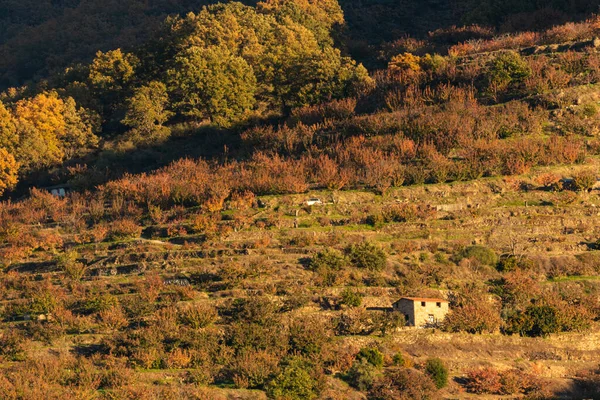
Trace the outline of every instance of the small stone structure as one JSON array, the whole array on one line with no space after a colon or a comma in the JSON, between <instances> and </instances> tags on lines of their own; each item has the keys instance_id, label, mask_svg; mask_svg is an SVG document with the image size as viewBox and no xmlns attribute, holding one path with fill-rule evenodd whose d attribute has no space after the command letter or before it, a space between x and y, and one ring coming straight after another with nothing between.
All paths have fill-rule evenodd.
<instances>
[{"instance_id":1,"label":"small stone structure","mask_svg":"<svg viewBox=\"0 0 600 400\"><path fill-rule=\"evenodd\" d=\"M420 327L422 328L438 326L445 318L449 310L448 301L437 298L404 297L392 304L394 310L403 313L407 322L407 326Z\"/></svg>"}]
</instances>

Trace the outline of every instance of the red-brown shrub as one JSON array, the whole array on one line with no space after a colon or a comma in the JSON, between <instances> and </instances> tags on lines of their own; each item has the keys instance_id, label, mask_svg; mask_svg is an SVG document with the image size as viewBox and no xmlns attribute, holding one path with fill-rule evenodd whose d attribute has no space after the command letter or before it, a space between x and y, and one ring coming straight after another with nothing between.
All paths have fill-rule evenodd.
<instances>
[{"instance_id":1,"label":"red-brown shrub","mask_svg":"<svg viewBox=\"0 0 600 400\"><path fill-rule=\"evenodd\" d=\"M469 392L480 394L498 394L501 392L502 386L500 373L495 369L491 367L481 367L467 371L467 381L465 386Z\"/></svg>"}]
</instances>

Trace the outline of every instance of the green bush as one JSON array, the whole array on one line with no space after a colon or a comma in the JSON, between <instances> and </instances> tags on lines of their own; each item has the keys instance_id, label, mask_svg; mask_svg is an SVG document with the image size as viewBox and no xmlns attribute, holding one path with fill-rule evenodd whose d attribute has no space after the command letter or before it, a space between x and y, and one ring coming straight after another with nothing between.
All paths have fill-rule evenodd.
<instances>
[{"instance_id":1,"label":"green bush","mask_svg":"<svg viewBox=\"0 0 600 400\"><path fill-rule=\"evenodd\" d=\"M91 314L103 311L108 310L119 305L118 298L108 293L93 296L85 300L79 304L78 311L84 314Z\"/></svg>"},{"instance_id":2,"label":"green bush","mask_svg":"<svg viewBox=\"0 0 600 400\"><path fill-rule=\"evenodd\" d=\"M377 377L380 373L380 370L363 358L356 360L353 364L346 375L346 378L349 384L358 390L365 391L371 388Z\"/></svg>"},{"instance_id":3,"label":"green bush","mask_svg":"<svg viewBox=\"0 0 600 400\"><path fill-rule=\"evenodd\" d=\"M344 265L345 261L344 256L338 251L334 249L326 249L316 254L311 260L310 263L310 268L314 271L316 271L324 269L338 271L342 269Z\"/></svg>"},{"instance_id":4,"label":"green bush","mask_svg":"<svg viewBox=\"0 0 600 400\"><path fill-rule=\"evenodd\" d=\"M531 269L535 266L531 259L525 258L518 258L514 256L510 255L511 256L505 256L501 257L497 264L498 271L503 272L509 272L518 269L526 270Z\"/></svg>"},{"instance_id":5,"label":"green bush","mask_svg":"<svg viewBox=\"0 0 600 400\"><path fill-rule=\"evenodd\" d=\"M501 258L497 264L497 269L501 272L508 272L516 270L518 267L518 261L515 257L511 256L507 257L505 257Z\"/></svg>"},{"instance_id":6,"label":"green bush","mask_svg":"<svg viewBox=\"0 0 600 400\"><path fill-rule=\"evenodd\" d=\"M531 75L532 71L527 62L517 53L513 51L511 51L499 55L490 62L488 66L489 68L488 77L489 83L501 87L506 87L513 83L518 83L522 82Z\"/></svg>"},{"instance_id":7,"label":"green bush","mask_svg":"<svg viewBox=\"0 0 600 400\"><path fill-rule=\"evenodd\" d=\"M325 249L314 256L310 261L309 268L319 276L324 286L333 286L339 281L340 277L339 271L343 268L346 262L345 258L339 251L332 249Z\"/></svg>"},{"instance_id":8,"label":"green bush","mask_svg":"<svg viewBox=\"0 0 600 400\"><path fill-rule=\"evenodd\" d=\"M369 225L377 229L378 229L384 226L386 221L383 215L379 213L375 214L372 214L367 216L365 222Z\"/></svg>"},{"instance_id":9,"label":"green bush","mask_svg":"<svg viewBox=\"0 0 600 400\"><path fill-rule=\"evenodd\" d=\"M351 307L357 307L361 305L362 301L362 295L359 293L349 288L346 288L341 294L341 304Z\"/></svg>"},{"instance_id":10,"label":"green bush","mask_svg":"<svg viewBox=\"0 0 600 400\"><path fill-rule=\"evenodd\" d=\"M523 336L538 337L546 337L550 334L560 332L560 327L558 311L554 307L547 305L531 305L523 312L514 312L506 318L505 333L511 334L518 333Z\"/></svg>"},{"instance_id":11,"label":"green bush","mask_svg":"<svg viewBox=\"0 0 600 400\"><path fill-rule=\"evenodd\" d=\"M405 365L405 361L404 357L400 351L393 356L393 364L396 366L403 366Z\"/></svg>"},{"instance_id":12,"label":"green bush","mask_svg":"<svg viewBox=\"0 0 600 400\"><path fill-rule=\"evenodd\" d=\"M441 359L437 358L431 358L426 361L425 370L426 374L429 375L434 382L436 387L440 389L448 385L448 370Z\"/></svg>"},{"instance_id":13,"label":"green bush","mask_svg":"<svg viewBox=\"0 0 600 400\"><path fill-rule=\"evenodd\" d=\"M291 400L308 400L316 398L319 394L320 390L319 383L311 374L314 368L311 364L300 358L294 357L285 362L282 372L278 375L267 385L266 389L267 393L270 398Z\"/></svg>"},{"instance_id":14,"label":"green bush","mask_svg":"<svg viewBox=\"0 0 600 400\"><path fill-rule=\"evenodd\" d=\"M381 271L386 265L387 256L381 248L367 242L366 242L348 247L346 251L353 266L374 271Z\"/></svg>"},{"instance_id":15,"label":"green bush","mask_svg":"<svg viewBox=\"0 0 600 400\"><path fill-rule=\"evenodd\" d=\"M498 258L496 254L493 250L481 245L474 245L464 248L459 254L458 260L467 259L473 259L477 260L480 264L493 266L497 264Z\"/></svg>"},{"instance_id":16,"label":"green bush","mask_svg":"<svg viewBox=\"0 0 600 400\"><path fill-rule=\"evenodd\" d=\"M379 332L381 336L385 336L389 333L394 331L398 328L406 325L406 320L405 316L401 312L395 311L389 312L375 312L372 318L373 327L373 331Z\"/></svg>"},{"instance_id":17,"label":"green bush","mask_svg":"<svg viewBox=\"0 0 600 400\"><path fill-rule=\"evenodd\" d=\"M360 350L356 357L357 361L358 360L364 359L370 364L378 368L380 368L383 366L384 358L383 354L377 349L373 348L365 347Z\"/></svg>"}]
</instances>

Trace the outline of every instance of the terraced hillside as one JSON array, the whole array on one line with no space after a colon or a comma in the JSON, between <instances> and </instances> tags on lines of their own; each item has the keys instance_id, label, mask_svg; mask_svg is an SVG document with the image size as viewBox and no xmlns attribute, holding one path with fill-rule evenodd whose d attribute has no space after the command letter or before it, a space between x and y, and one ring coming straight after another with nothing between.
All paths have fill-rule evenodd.
<instances>
[{"instance_id":1,"label":"terraced hillside","mask_svg":"<svg viewBox=\"0 0 600 400\"><path fill-rule=\"evenodd\" d=\"M0 399L329 399L596 398L600 396L600 182L600 20L596 17L547 29L496 36L496 29L477 26L438 29L422 39L400 37L376 50L367 42L362 49L386 69L369 71L339 50L333 27L344 21L337 1L261 1L254 7L230 2L164 21L152 41L129 52L120 49L98 52L92 63L76 66L37 85L10 89L0 95L0 297ZM391 307L401 297L445 299L451 307L447 317L424 328L407 327L404 315Z\"/></svg>"},{"instance_id":2,"label":"terraced hillside","mask_svg":"<svg viewBox=\"0 0 600 400\"><path fill-rule=\"evenodd\" d=\"M218 219L209 220L195 209L175 208L142 216L142 225L122 221L80 232L76 227L89 220L132 211L129 204L86 203L76 197L63 201L38 191L25 205L32 219L16 226L3 226L3 239L16 245L31 244L29 254L5 255L2 298L4 366L23 374L22 368L50 368L58 363L73 363L73 354L125 356L134 368L116 369L118 376L104 377L101 367L86 366L87 379L107 380L107 394L143 390L175 396L182 391L195 396L260 398L260 392L198 387L191 382L225 379L222 374L259 379L249 365L217 365L220 357L242 345L230 330L242 328L231 313L236 299L252 299L260 304L256 323L258 337L243 340L290 340L290 344L264 343L268 347L319 346L324 365L324 390L336 398L363 398L339 375L361 347L376 347L384 353L387 365L398 352L418 368L427 358L440 357L450 367L451 384L440 394L448 398L465 397L465 375L475 367L492 366L500 370L514 368L536 376L558 397L571 398L587 384L580 372L597 366L598 323L592 322L586 333L562 333L547 339L503 335L499 333L474 335L442 332L438 329L397 328L393 321L380 320L381 310L403 295L449 296L470 286L508 288L507 282L530 286L519 295L531 296L536 290L569 304L587 304L597 310L600 297L600 253L596 252L600 199L596 193L550 190L538 183L551 172L562 177L576 176L579 167L535 171L525 176L394 189L383 197L366 191L318 191L300 195L264 196L229 203ZM380 272L355 265L348 258L334 274L311 263L325 248L341 250L364 241L384 250L388 260ZM528 260L530 266L503 271L460 253L474 244L509 259ZM30 384L18 390L54 390L68 380L60 374L43 384L29 375ZM209 361L187 334L206 338L221 356ZM310 196L323 200L322 206L302 205ZM92 390L93 382L77 382L81 391ZM348 300L352 295L362 300L359 305ZM268 356L257 349L253 358ZM29 340L14 334L27 331ZM276 318L262 327L260 321ZM3 210L14 213L9 204Z\"/></svg>"}]
</instances>

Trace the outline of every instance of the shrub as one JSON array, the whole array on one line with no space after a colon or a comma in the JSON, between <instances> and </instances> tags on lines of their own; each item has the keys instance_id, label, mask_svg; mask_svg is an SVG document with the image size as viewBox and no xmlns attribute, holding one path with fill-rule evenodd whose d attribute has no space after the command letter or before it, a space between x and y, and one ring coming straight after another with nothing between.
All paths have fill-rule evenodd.
<instances>
[{"instance_id":1,"label":"shrub","mask_svg":"<svg viewBox=\"0 0 600 400\"><path fill-rule=\"evenodd\" d=\"M293 357L285 362L282 372L278 375L267 385L266 389L267 393L270 398L291 400L309 400L318 397L320 390L320 383L312 376L311 372L314 371L314 366L302 359L297 357Z\"/></svg>"},{"instance_id":2,"label":"shrub","mask_svg":"<svg viewBox=\"0 0 600 400\"><path fill-rule=\"evenodd\" d=\"M405 360L403 355L400 351L393 356L393 363L395 366L399 366L401 367L405 365Z\"/></svg>"},{"instance_id":3,"label":"shrub","mask_svg":"<svg viewBox=\"0 0 600 400\"><path fill-rule=\"evenodd\" d=\"M517 53L513 51L509 51L498 56L490 62L489 67L488 77L490 84L494 84L502 87L506 87L512 83L518 83L522 82L531 75L531 68L523 58Z\"/></svg>"},{"instance_id":4,"label":"shrub","mask_svg":"<svg viewBox=\"0 0 600 400\"><path fill-rule=\"evenodd\" d=\"M389 332L393 332L398 328L406 325L406 320L405 315L401 313L396 311L386 312L382 312L374 311L371 318L372 322L372 332L379 332L382 336L386 336Z\"/></svg>"},{"instance_id":5,"label":"shrub","mask_svg":"<svg viewBox=\"0 0 600 400\"><path fill-rule=\"evenodd\" d=\"M391 368L386 371L384 376L376 381L369 391L368 399L375 400L427 400L435 398L436 386L429 377L420 372L410 368Z\"/></svg>"},{"instance_id":6,"label":"shrub","mask_svg":"<svg viewBox=\"0 0 600 400\"><path fill-rule=\"evenodd\" d=\"M438 54L430 55L432 54L427 54L421 58L420 63L423 70L430 71L435 73L441 70L448 64L448 60L444 57Z\"/></svg>"},{"instance_id":7,"label":"shrub","mask_svg":"<svg viewBox=\"0 0 600 400\"><path fill-rule=\"evenodd\" d=\"M129 322L126 317L123 311L122 307L117 305L105 310L100 311L98 316L100 321L100 325L105 331L110 332L116 331L121 329L128 325Z\"/></svg>"},{"instance_id":8,"label":"shrub","mask_svg":"<svg viewBox=\"0 0 600 400\"><path fill-rule=\"evenodd\" d=\"M383 215L379 213L375 213L377 214L372 214L367 216L365 220L366 224L367 224L377 229L379 229L383 227L386 221Z\"/></svg>"},{"instance_id":9,"label":"shrub","mask_svg":"<svg viewBox=\"0 0 600 400\"><path fill-rule=\"evenodd\" d=\"M364 391L370 389L379 373L379 369L365 359L361 358L353 363L346 375L346 379L350 385L359 390Z\"/></svg>"},{"instance_id":10,"label":"shrub","mask_svg":"<svg viewBox=\"0 0 600 400\"><path fill-rule=\"evenodd\" d=\"M103 372L101 383L101 388L106 389L112 389L119 388L126 385L132 381L133 374L133 370L129 369L125 364L124 360L114 359L108 359L105 363L105 368Z\"/></svg>"},{"instance_id":11,"label":"shrub","mask_svg":"<svg viewBox=\"0 0 600 400\"><path fill-rule=\"evenodd\" d=\"M547 305L543 305L541 306L530 306L525 312L525 323L521 330L528 336L547 336L551 333L555 333L559 331L560 327L558 319L558 312L554 307Z\"/></svg>"},{"instance_id":12,"label":"shrub","mask_svg":"<svg viewBox=\"0 0 600 400\"><path fill-rule=\"evenodd\" d=\"M545 337L552 333L557 333L560 329L559 318L557 310L553 306L547 305L531 305L522 313L517 312L508 316L504 328L506 333L518 333L523 336L539 337L537 336Z\"/></svg>"},{"instance_id":13,"label":"shrub","mask_svg":"<svg viewBox=\"0 0 600 400\"><path fill-rule=\"evenodd\" d=\"M590 170L582 170L573 175L573 185L575 190L582 191L590 191L597 181L597 175L594 171Z\"/></svg>"},{"instance_id":14,"label":"shrub","mask_svg":"<svg viewBox=\"0 0 600 400\"><path fill-rule=\"evenodd\" d=\"M119 305L118 299L114 296L108 293L103 294L91 296L91 297L83 301L79 304L78 311L79 311L85 314L91 314L103 311L108 310Z\"/></svg>"},{"instance_id":15,"label":"shrub","mask_svg":"<svg viewBox=\"0 0 600 400\"><path fill-rule=\"evenodd\" d=\"M418 220L424 220L429 218L433 215L434 211L426 207L408 203L402 203L389 206L384 211L384 215L386 222L408 222Z\"/></svg>"},{"instance_id":16,"label":"shrub","mask_svg":"<svg viewBox=\"0 0 600 400\"><path fill-rule=\"evenodd\" d=\"M77 281L82 279L87 269L85 265L77 261L79 255L76 251L70 250L72 251L67 251L58 255L55 259L57 266L65 272L65 275L72 279Z\"/></svg>"},{"instance_id":17,"label":"shrub","mask_svg":"<svg viewBox=\"0 0 600 400\"><path fill-rule=\"evenodd\" d=\"M494 251L484 246L476 245L465 247L459 254L459 259L473 259L477 260L480 264L493 266L497 263L498 257Z\"/></svg>"},{"instance_id":18,"label":"shrub","mask_svg":"<svg viewBox=\"0 0 600 400\"><path fill-rule=\"evenodd\" d=\"M25 356L25 341L22 335L15 329L11 328L4 331L0 336L0 357L7 359L9 361L20 361L24 360Z\"/></svg>"},{"instance_id":19,"label":"shrub","mask_svg":"<svg viewBox=\"0 0 600 400\"><path fill-rule=\"evenodd\" d=\"M295 318L290 322L289 329L289 338L290 350L305 355L310 355L321 354L324 345L329 342L332 335L332 330L329 321L325 321L321 318L316 316L308 316Z\"/></svg>"},{"instance_id":20,"label":"shrub","mask_svg":"<svg viewBox=\"0 0 600 400\"><path fill-rule=\"evenodd\" d=\"M347 335L356 335L369 334L373 332L371 325L371 319L368 311L363 308L356 308L340 314L336 321L336 334L340 336Z\"/></svg>"},{"instance_id":21,"label":"shrub","mask_svg":"<svg viewBox=\"0 0 600 400\"><path fill-rule=\"evenodd\" d=\"M192 363L193 357L189 350L178 348L176 348L168 354L166 358L166 366L169 368L186 368Z\"/></svg>"},{"instance_id":22,"label":"shrub","mask_svg":"<svg viewBox=\"0 0 600 400\"><path fill-rule=\"evenodd\" d=\"M367 242L362 242L364 243L349 246L346 250L351 262L355 267L367 269L373 271L381 271L386 265L387 258L385 252L377 246Z\"/></svg>"},{"instance_id":23,"label":"shrub","mask_svg":"<svg viewBox=\"0 0 600 400\"><path fill-rule=\"evenodd\" d=\"M266 296L251 296L247 298L241 298L235 299L227 313L236 321L242 321L252 323L261 326L270 326L279 311L279 306Z\"/></svg>"},{"instance_id":24,"label":"shrub","mask_svg":"<svg viewBox=\"0 0 600 400\"><path fill-rule=\"evenodd\" d=\"M512 369L500 372L492 367L479 367L468 371L465 386L469 392L477 394L494 394L498 395L503 394L508 395L525 394L536 390L539 385L539 381L532 375L516 369Z\"/></svg>"},{"instance_id":25,"label":"shrub","mask_svg":"<svg viewBox=\"0 0 600 400\"><path fill-rule=\"evenodd\" d=\"M464 302L459 306L453 307L449 313L445 318L443 328L448 331L453 332L466 332L474 334L476 333L480 334L486 332L492 333L497 331L501 325L502 321L497 307L484 298L471 299Z\"/></svg>"},{"instance_id":26,"label":"shrub","mask_svg":"<svg viewBox=\"0 0 600 400\"><path fill-rule=\"evenodd\" d=\"M313 271L324 270L322 269L329 270L338 271L342 269L344 265L345 261L343 255L335 249L330 249L328 248L318 253L311 259L310 263L310 267Z\"/></svg>"},{"instance_id":27,"label":"shrub","mask_svg":"<svg viewBox=\"0 0 600 400\"><path fill-rule=\"evenodd\" d=\"M140 237L142 231L142 227L137 224L134 220L130 219L120 219L111 223L110 228L108 234L108 240L112 241L121 240Z\"/></svg>"},{"instance_id":28,"label":"shrub","mask_svg":"<svg viewBox=\"0 0 600 400\"><path fill-rule=\"evenodd\" d=\"M238 388L251 388L262 387L270 379L279 372L278 364L280 360L278 356L268 351L247 349L243 351L234 358L230 367L230 372L233 376L233 380Z\"/></svg>"},{"instance_id":29,"label":"shrub","mask_svg":"<svg viewBox=\"0 0 600 400\"><path fill-rule=\"evenodd\" d=\"M442 360L438 358L431 358L426 361L425 370L426 374L430 376L438 389L445 387L448 383L448 370Z\"/></svg>"},{"instance_id":30,"label":"shrub","mask_svg":"<svg viewBox=\"0 0 600 400\"><path fill-rule=\"evenodd\" d=\"M420 64L421 58L410 53L405 53L394 56L391 60L388 67L390 71L398 72L403 71L411 71L418 72L422 69Z\"/></svg>"},{"instance_id":31,"label":"shrub","mask_svg":"<svg viewBox=\"0 0 600 400\"><path fill-rule=\"evenodd\" d=\"M502 388L501 377L497 370L491 367L482 367L467 371L467 378L465 386L469 392L479 394L499 394Z\"/></svg>"},{"instance_id":32,"label":"shrub","mask_svg":"<svg viewBox=\"0 0 600 400\"><path fill-rule=\"evenodd\" d=\"M341 304L346 305L350 307L357 307L361 305L362 301L362 295L356 291L353 290L349 288L346 288L341 294Z\"/></svg>"},{"instance_id":33,"label":"shrub","mask_svg":"<svg viewBox=\"0 0 600 400\"><path fill-rule=\"evenodd\" d=\"M527 394L534 392L540 389L541 384L540 380L536 376L529 374L517 369L511 369L502 372L500 379L502 387L501 392L507 395L524 393Z\"/></svg>"},{"instance_id":34,"label":"shrub","mask_svg":"<svg viewBox=\"0 0 600 400\"><path fill-rule=\"evenodd\" d=\"M363 359L375 367L380 368L383 366L384 358L383 354L377 349L368 347L361 348L355 359L359 360Z\"/></svg>"},{"instance_id":35,"label":"shrub","mask_svg":"<svg viewBox=\"0 0 600 400\"><path fill-rule=\"evenodd\" d=\"M209 304L196 303L192 304L188 304L179 308L179 318L182 323L195 329L205 328L215 322L218 316L215 308Z\"/></svg>"}]
</instances>

